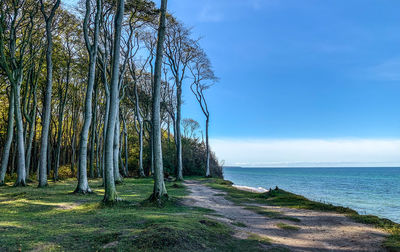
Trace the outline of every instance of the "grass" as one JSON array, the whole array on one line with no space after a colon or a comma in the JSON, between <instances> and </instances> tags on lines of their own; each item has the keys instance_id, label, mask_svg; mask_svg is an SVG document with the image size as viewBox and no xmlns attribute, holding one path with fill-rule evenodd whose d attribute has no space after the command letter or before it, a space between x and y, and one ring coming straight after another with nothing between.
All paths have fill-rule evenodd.
<instances>
[{"instance_id":1,"label":"grass","mask_svg":"<svg viewBox=\"0 0 400 252\"><path fill-rule=\"evenodd\" d=\"M297 231L300 230L300 227L291 225L284 223L280 223L276 224L277 227L282 229L289 230Z\"/></svg>"},{"instance_id":2,"label":"grass","mask_svg":"<svg viewBox=\"0 0 400 252\"><path fill-rule=\"evenodd\" d=\"M247 227L247 225L241 222L232 222L234 223L230 223L233 225L239 227Z\"/></svg>"},{"instance_id":3,"label":"grass","mask_svg":"<svg viewBox=\"0 0 400 252\"><path fill-rule=\"evenodd\" d=\"M400 251L400 224L394 222L389 220L370 215L360 215L355 210L348 208L309 200L305 197L288 192L277 188L266 193L256 193L239 190L233 187L231 182L219 179L202 179L202 181L212 188L227 192L226 198L238 204L258 203L266 205L275 206L322 211L327 211L345 214L359 223L370 224L387 231L389 235L383 245L390 251ZM249 207L254 211L272 218L279 216L280 215L268 210L264 210L260 207Z\"/></svg>"},{"instance_id":4,"label":"grass","mask_svg":"<svg viewBox=\"0 0 400 252\"><path fill-rule=\"evenodd\" d=\"M193 208L182 205L180 201L187 193L185 187L178 183L166 183L170 199L163 207L158 207L147 204L143 204L152 192L153 184L152 179L125 179L123 184L117 186L119 196L125 201L113 207L106 207L100 203L104 192L100 180L91 180L90 185L95 194L87 195L77 195L71 194L75 188L76 180L68 180L56 183L49 182L49 187L42 189L38 189L35 184L22 188L14 188L10 184L0 188L0 251L34 250L47 251L100 251L105 250L126 251L158 251L162 250L173 251L266 251L263 247L264 242L254 239L243 240L233 237L233 230L227 226L204 216L211 211L201 208Z\"/></svg>"}]
</instances>

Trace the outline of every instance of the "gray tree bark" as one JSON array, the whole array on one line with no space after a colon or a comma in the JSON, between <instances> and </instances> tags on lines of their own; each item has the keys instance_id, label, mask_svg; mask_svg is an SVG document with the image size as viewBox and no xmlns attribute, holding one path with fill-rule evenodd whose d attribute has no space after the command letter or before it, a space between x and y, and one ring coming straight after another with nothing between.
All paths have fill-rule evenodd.
<instances>
[{"instance_id":1,"label":"gray tree bark","mask_svg":"<svg viewBox=\"0 0 400 252\"><path fill-rule=\"evenodd\" d=\"M154 162L154 183L153 194L151 195L150 200L154 201L161 205L163 198L167 198L168 196L164 181L163 166L162 147L161 136L161 118L160 113L161 108L160 104L161 100L161 69L163 54L163 47L165 38L165 34L166 24L165 26L166 18L167 0L161 0L161 9L160 20L158 32L157 50L156 55L154 75L153 100L152 115L152 126Z\"/></svg>"},{"instance_id":2,"label":"gray tree bark","mask_svg":"<svg viewBox=\"0 0 400 252\"><path fill-rule=\"evenodd\" d=\"M117 112L115 122L114 140L113 149L113 157L114 167L113 165L114 173L114 179L116 184L121 184L123 181L122 177L119 170L120 148L120 127L119 110L119 106L117 106ZM118 99L118 105L119 103L119 97Z\"/></svg>"},{"instance_id":3,"label":"gray tree bark","mask_svg":"<svg viewBox=\"0 0 400 252\"><path fill-rule=\"evenodd\" d=\"M176 133L176 143L177 163L176 180L179 181L183 181L183 171L182 154L182 150L181 129L181 117L182 93L182 89L181 85L177 85L177 106L175 127Z\"/></svg>"},{"instance_id":4,"label":"gray tree bark","mask_svg":"<svg viewBox=\"0 0 400 252\"><path fill-rule=\"evenodd\" d=\"M116 120L118 115L119 99L119 72L121 36L122 24L124 9L124 0L117 0L117 8L114 27L115 28L114 33L113 59L112 62L112 74L110 88L110 108L107 129L105 143L105 179L104 183L105 187L105 192L103 201L109 204L118 201L119 199L116 191L114 177L114 161L113 155L114 137L116 125Z\"/></svg>"},{"instance_id":5,"label":"gray tree bark","mask_svg":"<svg viewBox=\"0 0 400 252\"><path fill-rule=\"evenodd\" d=\"M14 86L15 106L15 114L17 133L17 140L16 138L17 144L18 153L17 160L17 179L14 186L26 186L26 171L25 154L25 150L24 131L22 115L20 99L20 92L22 81L22 72L20 78L16 86Z\"/></svg>"},{"instance_id":6,"label":"gray tree bark","mask_svg":"<svg viewBox=\"0 0 400 252\"><path fill-rule=\"evenodd\" d=\"M14 127L14 122L15 98L13 88L11 88L11 90L9 98L9 103L8 120L8 124L6 141L2 155L1 167L0 174L0 185L4 185L5 183L5 176L7 169L10 153L10 151L13 139Z\"/></svg>"},{"instance_id":7,"label":"gray tree bark","mask_svg":"<svg viewBox=\"0 0 400 252\"><path fill-rule=\"evenodd\" d=\"M87 49L89 53L89 62L88 83L85 102L85 112L83 128L82 128L80 140L78 174L79 175L77 188L75 189L75 193L79 193L84 194L92 192L88 184L87 173L87 154L88 138L92 117L92 99L95 77L96 61L98 45L99 28L101 12L102 8L102 0L97 0L97 7L95 19L95 26L94 33L93 44L90 43L88 28L89 30L88 23L90 15L90 0L86 0L86 11L83 28L84 32L84 36Z\"/></svg>"},{"instance_id":8,"label":"gray tree bark","mask_svg":"<svg viewBox=\"0 0 400 252\"><path fill-rule=\"evenodd\" d=\"M46 24L46 36L47 40L46 59L47 65L46 70L47 70L45 98L44 99L42 117L42 126L41 147L39 165L39 183L38 187L45 187L48 185L47 178L47 152L49 135L51 107L53 79L52 72L53 72L52 51L53 44L52 37L52 23L55 13L59 6L61 0L57 0L54 6L53 6L49 15L46 14L45 10L45 6L42 0L40 0L41 6L41 11L44 17Z\"/></svg>"}]
</instances>

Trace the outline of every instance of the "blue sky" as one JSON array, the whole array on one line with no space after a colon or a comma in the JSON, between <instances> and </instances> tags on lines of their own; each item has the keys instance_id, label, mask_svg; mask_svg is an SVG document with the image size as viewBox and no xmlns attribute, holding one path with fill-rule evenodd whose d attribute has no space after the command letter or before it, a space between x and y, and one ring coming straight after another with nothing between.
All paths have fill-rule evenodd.
<instances>
[{"instance_id":1,"label":"blue sky","mask_svg":"<svg viewBox=\"0 0 400 252\"><path fill-rule=\"evenodd\" d=\"M201 43L210 57L220 81L207 93L211 112L211 134L214 151L229 165L241 164L266 166L270 163L344 163L387 162L400 164L400 145L397 141L400 137L400 27L400 1L394 0L202 0L195 1L180 0L168 0L169 11L193 29L193 35L202 37ZM240 147L252 143L255 147L262 143L265 148L276 141L299 147L291 152L283 148L279 154L272 155L261 151L249 162L250 153ZM184 91L185 105L183 111L184 117L191 117L201 122L203 117L189 90ZM320 158L311 158L324 142L328 152L335 153L328 145L336 146L337 154L318 154ZM350 158L344 151L346 143L354 148L354 155ZM312 146L304 156L297 156L303 145ZM376 151L361 151L366 140Z\"/></svg>"}]
</instances>

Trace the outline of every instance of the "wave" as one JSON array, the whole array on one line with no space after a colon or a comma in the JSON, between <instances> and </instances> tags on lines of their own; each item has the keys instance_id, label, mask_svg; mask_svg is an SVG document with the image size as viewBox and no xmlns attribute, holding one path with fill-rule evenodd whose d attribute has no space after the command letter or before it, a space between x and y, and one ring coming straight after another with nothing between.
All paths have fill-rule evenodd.
<instances>
[{"instance_id":1,"label":"wave","mask_svg":"<svg viewBox=\"0 0 400 252\"><path fill-rule=\"evenodd\" d=\"M237 189L250 192L260 193L264 193L270 191L262 187L257 187L259 188L245 186L233 185L233 187L235 187Z\"/></svg>"}]
</instances>

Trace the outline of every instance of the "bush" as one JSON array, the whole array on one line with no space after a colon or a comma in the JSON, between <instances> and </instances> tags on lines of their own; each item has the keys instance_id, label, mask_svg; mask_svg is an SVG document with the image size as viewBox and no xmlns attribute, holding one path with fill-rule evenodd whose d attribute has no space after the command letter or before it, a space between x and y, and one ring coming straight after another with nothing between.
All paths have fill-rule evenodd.
<instances>
[{"instance_id":1,"label":"bush","mask_svg":"<svg viewBox=\"0 0 400 252\"><path fill-rule=\"evenodd\" d=\"M76 168L74 172L71 171L71 166L69 165L63 165L65 166L60 166L59 169L58 173L58 177L60 180L64 180L70 178L75 178L77 175L76 170ZM53 177L53 169L51 172L51 177Z\"/></svg>"}]
</instances>

